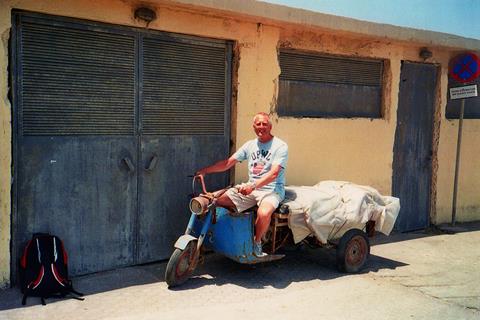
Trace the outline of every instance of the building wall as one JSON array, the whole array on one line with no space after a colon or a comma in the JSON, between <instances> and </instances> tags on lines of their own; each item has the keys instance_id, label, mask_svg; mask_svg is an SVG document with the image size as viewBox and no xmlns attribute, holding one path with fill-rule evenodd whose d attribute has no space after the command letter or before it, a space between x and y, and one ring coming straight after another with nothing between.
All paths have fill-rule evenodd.
<instances>
[{"instance_id":1,"label":"building wall","mask_svg":"<svg viewBox=\"0 0 480 320\"><path fill-rule=\"evenodd\" d=\"M11 105L7 95L8 91L8 41L9 37L8 22L10 20L5 21L7 16L5 10L0 10L0 34L1 38L0 47L0 287L8 283L10 266L10 252L9 248L10 234L11 202L11 182L11 165L12 161L11 142L12 138L11 117Z\"/></svg>"},{"instance_id":2,"label":"building wall","mask_svg":"<svg viewBox=\"0 0 480 320\"><path fill-rule=\"evenodd\" d=\"M329 33L273 23L258 23L241 16L233 17L204 10L182 9L162 5L160 1L152 5L156 10L158 19L150 24L148 28L236 41L237 64L234 87L234 114L233 135L237 145L253 137L251 123L253 115L259 111L274 111L278 88L278 77L280 73L277 56L278 47L287 47L343 55L387 59L385 83L384 119L306 119L278 118L275 114L273 132L289 144L290 156L287 174L287 184L310 185L322 180L345 180L374 187L384 194L391 194L393 146L395 132L401 60L419 61L418 54L421 44L396 43L387 39L365 39L337 33ZM10 269L10 254L9 250L11 214L12 110L8 95L8 41L12 8L145 28L145 23L133 19L133 11L137 2L132 1L86 0L64 1L4 0L0 12L0 33L2 40L0 46L0 267L0 284L8 285ZM441 84L438 111L438 135L434 147L438 146L438 176L434 173L434 183L437 187L433 206L436 222L448 221L450 212L456 139L457 121L444 120L446 97L448 59L453 53L433 48L433 57L429 62L441 64ZM480 201L475 195L480 186L479 162L475 157L475 145L480 129L480 121L467 120L465 124L459 194L458 221L480 219L478 208ZM245 163L236 169L235 178L239 181L246 179Z\"/></svg>"},{"instance_id":3,"label":"building wall","mask_svg":"<svg viewBox=\"0 0 480 320\"><path fill-rule=\"evenodd\" d=\"M466 119L463 123L463 129L460 158L460 163L458 181L456 221L467 221L480 220L480 199L479 195L480 185L480 161L478 152L480 141L480 120L470 119ZM452 214L452 208L456 151L458 132L458 120L447 120L444 116L444 108L442 108L442 115L441 136L439 146L439 157L437 210L436 223L442 223L451 222ZM445 100L442 105L446 104ZM445 76L445 84L447 81Z\"/></svg>"}]
</instances>

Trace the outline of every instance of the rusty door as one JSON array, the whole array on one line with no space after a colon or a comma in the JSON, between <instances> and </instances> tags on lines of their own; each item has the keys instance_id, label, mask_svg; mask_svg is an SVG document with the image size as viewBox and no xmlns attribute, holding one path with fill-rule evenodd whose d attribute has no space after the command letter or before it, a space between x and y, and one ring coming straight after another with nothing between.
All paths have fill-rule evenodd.
<instances>
[{"instance_id":1,"label":"rusty door","mask_svg":"<svg viewBox=\"0 0 480 320\"><path fill-rule=\"evenodd\" d=\"M175 36L157 33L142 34L142 69L140 85L142 93L140 104L141 121L139 195L139 210L137 242L138 246L137 256L139 264L169 257L174 243L180 234L184 232L189 218L188 204L189 196L192 192L192 174L202 167L228 157L230 136L230 112L228 107L230 103L231 46L224 41L207 40L185 36ZM208 177L207 184L211 190L223 187L228 184L228 174L222 173Z\"/></svg>"},{"instance_id":2,"label":"rusty door","mask_svg":"<svg viewBox=\"0 0 480 320\"><path fill-rule=\"evenodd\" d=\"M137 208L137 180L133 164L137 162L137 147L135 123L135 59L136 37L133 32L113 32L105 28L96 29L92 25L54 19L41 15L34 15L18 12L13 15L14 21L12 55L15 59L13 86L15 93L13 104L15 114L14 173L12 240L12 269L15 274L23 244L36 232L51 232L63 239L70 256L70 273L74 275L109 269L134 263L134 221Z\"/></svg>"},{"instance_id":3,"label":"rusty door","mask_svg":"<svg viewBox=\"0 0 480 320\"><path fill-rule=\"evenodd\" d=\"M398 231L407 231L421 229L427 227L429 223L430 201L430 192L432 169L432 146L433 122L437 80L437 67L431 64L415 63L403 61L401 69L399 99L397 114L397 123L394 147L392 194L400 198L401 208L395 227Z\"/></svg>"},{"instance_id":4,"label":"rusty door","mask_svg":"<svg viewBox=\"0 0 480 320\"><path fill-rule=\"evenodd\" d=\"M229 155L231 44L226 41L206 39L16 11L13 15L12 72L14 119L14 174L12 240L12 270L15 278L23 244L36 232L52 232L63 239L71 257L70 269L72 276L167 258L176 237L183 233L188 217L188 196L191 191L191 178L186 177L199 168ZM212 188L227 184L227 174L211 177Z\"/></svg>"}]
</instances>

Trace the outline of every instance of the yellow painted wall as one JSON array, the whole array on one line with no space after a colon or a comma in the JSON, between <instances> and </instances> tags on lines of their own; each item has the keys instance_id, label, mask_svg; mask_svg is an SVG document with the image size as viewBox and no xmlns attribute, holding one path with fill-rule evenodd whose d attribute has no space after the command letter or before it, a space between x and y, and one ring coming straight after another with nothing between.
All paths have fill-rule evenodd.
<instances>
[{"instance_id":1,"label":"yellow painted wall","mask_svg":"<svg viewBox=\"0 0 480 320\"><path fill-rule=\"evenodd\" d=\"M0 44L0 288L8 283L10 266L10 252L9 248L10 234L11 200L10 194L11 168L12 155L11 148L11 106L7 95L8 89L8 72L7 74L8 65L9 13L0 9L0 35L1 39Z\"/></svg>"},{"instance_id":2,"label":"yellow painted wall","mask_svg":"<svg viewBox=\"0 0 480 320\"><path fill-rule=\"evenodd\" d=\"M458 181L457 208L456 221L469 221L480 220L480 159L479 155L480 147L480 119L464 119L463 124ZM442 102L442 116L441 131L439 147L439 157L437 209L436 223L442 223L451 222L456 152L459 120L447 120L444 115L446 100L446 93L445 98ZM445 87L448 80L446 69L442 79Z\"/></svg>"},{"instance_id":3,"label":"yellow painted wall","mask_svg":"<svg viewBox=\"0 0 480 320\"><path fill-rule=\"evenodd\" d=\"M458 182L457 207L457 221L467 221L480 220L480 161L479 156L480 146L480 120L464 120L460 159L460 166ZM436 223L441 223L450 222L452 213L453 186L455 166L456 148L458 132L458 120L444 120L441 127L442 132L439 149L439 171L437 211Z\"/></svg>"},{"instance_id":4,"label":"yellow painted wall","mask_svg":"<svg viewBox=\"0 0 480 320\"><path fill-rule=\"evenodd\" d=\"M385 117L381 119L299 119L274 117L274 127L273 132L289 144L290 154L287 176L287 184L310 185L324 179L346 180L375 187L382 193L391 194L392 162L401 60L418 61L419 45L396 44L389 40L362 39L293 27L249 22L243 17L230 17L212 12L174 8L157 1L150 6L156 8L158 19L150 24L148 28L236 41L238 67L236 78L235 124L236 130L233 134L238 145L253 137L251 122L255 112L274 110L277 96L279 69L277 51L280 46L320 52L353 56L379 58L388 60L386 71ZM49 1L29 0L3 0L0 12L0 34L2 38L0 45L0 267L0 284L7 285L9 278L10 255L9 251L11 206L10 197L11 163L11 106L7 96L8 40L12 8L139 27L145 24L132 18L136 1L80 0L53 0ZM476 190L480 189L480 175L475 157L475 149L480 129L480 120L470 120L465 122L464 141L459 202L461 207L458 213L459 220L480 219L478 208L480 201L476 195ZM450 209L457 122L441 119L438 163L437 222L447 221ZM434 57L430 62L442 64L442 82L439 114L443 117L446 100L446 66L451 53L434 48ZM236 181L246 179L245 163L236 169Z\"/></svg>"}]
</instances>

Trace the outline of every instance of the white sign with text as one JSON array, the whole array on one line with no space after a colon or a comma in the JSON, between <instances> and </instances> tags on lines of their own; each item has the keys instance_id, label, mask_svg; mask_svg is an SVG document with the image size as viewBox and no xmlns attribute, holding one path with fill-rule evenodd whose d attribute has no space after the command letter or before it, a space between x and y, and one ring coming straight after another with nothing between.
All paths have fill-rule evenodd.
<instances>
[{"instance_id":1,"label":"white sign with text","mask_svg":"<svg viewBox=\"0 0 480 320\"><path fill-rule=\"evenodd\" d=\"M460 99L474 97L478 96L478 94L477 85L471 85L467 86L451 88L450 89L450 96L451 100L458 99Z\"/></svg>"}]
</instances>

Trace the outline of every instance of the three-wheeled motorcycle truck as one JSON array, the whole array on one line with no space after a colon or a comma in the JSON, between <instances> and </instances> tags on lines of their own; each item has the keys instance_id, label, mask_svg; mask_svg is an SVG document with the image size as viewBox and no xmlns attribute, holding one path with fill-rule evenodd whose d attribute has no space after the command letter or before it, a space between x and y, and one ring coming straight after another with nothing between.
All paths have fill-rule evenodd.
<instances>
[{"instance_id":1,"label":"three-wheeled motorcycle truck","mask_svg":"<svg viewBox=\"0 0 480 320\"><path fill-rule=\"evenodd\" d=\"M184 283L188 279L195 269L199 260L202 246L224 255L240 263L251 264L266 262L280 259L285 256L276 252L283 247L291 235L288 223L288 207L282 206L273 213L267 241L263 246L268 255L260 257L255 256L253 252L254 240L254 228L255 216L254 211L247 211L243 213L237 213L231 212L224 208L216 206L216 200L228 189L224 189L211 193L206 191L203 176L194 176L192 186L195 191L195 184L198 179L201 183L202 192L190 200L189 207L191 214L185 233L179 237L174 246L174 250L168 262L165 275L165 279L170 288ZM312 241L319 246L325 246L336 248L337 266L343 272L354 273L360 271L369 258L370 246L367 234L373 235L374 226L370 220L365 226L364 231L359 229L351 229L343 233L341 237L337 238L333 235L326 245L318 241Z\"/></svg>"}]
</instances>

